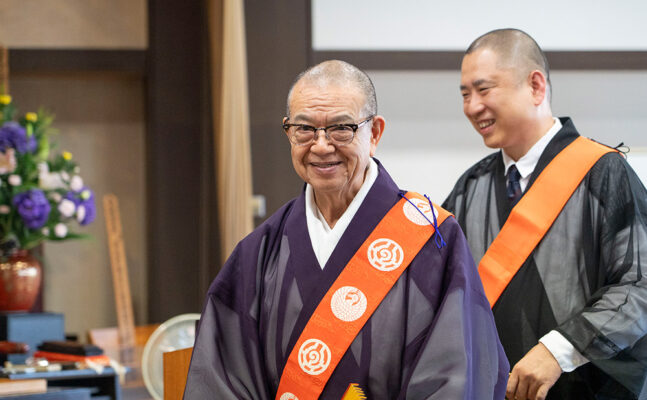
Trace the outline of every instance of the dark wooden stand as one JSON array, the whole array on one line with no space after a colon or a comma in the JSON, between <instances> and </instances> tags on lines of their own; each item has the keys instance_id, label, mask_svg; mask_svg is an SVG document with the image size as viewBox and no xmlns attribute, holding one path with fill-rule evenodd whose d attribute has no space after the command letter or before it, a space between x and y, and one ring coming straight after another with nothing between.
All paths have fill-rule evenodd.
<instances>
[{"instance_id":1,"label":"dark wooden stand","mask_svg":"<svg viewBox=\"0 0 647 400\"><path fill-rule=\"evenodd\" d=\"M121 400L122 396L118 376L112 368L105 368L103 372L99 374L93 370L89 369L75 370L67 370L55 372L43 372L12 374L6 377L10 379L46 379L48 384L48 390L46 393L5 396L0 396L0 398L15 399L17 398L22 399L38 400L45 399L58 399L117 400ZM71 390L73 388L78 390Z\"/></svg>"}]
</instances>

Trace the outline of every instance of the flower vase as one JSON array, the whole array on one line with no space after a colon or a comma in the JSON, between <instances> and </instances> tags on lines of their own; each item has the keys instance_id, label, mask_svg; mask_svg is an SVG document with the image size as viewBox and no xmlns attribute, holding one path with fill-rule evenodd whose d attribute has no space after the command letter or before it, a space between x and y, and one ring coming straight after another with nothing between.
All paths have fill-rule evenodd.
<instances>
[{"instance_id":1,"label":"flower vase","mask_svg":"<svg viewBox=\"0 0 647 400\"><path fill-rule=\"evenodd\" d=\"M38 295L42 277L42 269L39 261L25 250L20 250L0 263L0 312L26 312L30 310Z\"/></svg>"}]
</instances>

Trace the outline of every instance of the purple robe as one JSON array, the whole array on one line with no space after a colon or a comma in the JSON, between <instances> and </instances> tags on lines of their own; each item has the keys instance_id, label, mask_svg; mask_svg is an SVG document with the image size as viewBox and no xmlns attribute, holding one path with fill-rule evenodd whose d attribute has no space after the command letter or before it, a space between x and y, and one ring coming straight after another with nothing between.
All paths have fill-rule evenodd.
<instances>
[{"instance_id":1,"label":"purple robe","mask_svg":"<svg viewBox=\"0 0 647 400\"><path fill-rule=\"evenodd\" d=\"M317 305L353 255L384 216L400 198L398 188L380 164L378 177L323 269L319 265L311 245L306 223L304 194L286 204L253 232L240 242L209 289L197 336L184 395L184 399L274 399L282 371L293 347ZM339 400L350 383L357 383L369 399L503 399L510 366L499 341L492 314L463 234L454 218L449 218L438 228L447 245L439 249L433 236L424 246L390 291L355 339L335 369L320 398Z\"/></svg>"}]
</instances>

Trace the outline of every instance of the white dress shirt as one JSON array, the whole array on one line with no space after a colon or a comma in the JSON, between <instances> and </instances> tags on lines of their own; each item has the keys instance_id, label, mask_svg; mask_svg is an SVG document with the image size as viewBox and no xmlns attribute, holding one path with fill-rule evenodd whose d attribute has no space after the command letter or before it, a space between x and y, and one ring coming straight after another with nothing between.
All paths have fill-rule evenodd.
<instances>
[{"instance_id":1,"label":"white dress shirt","mask_svg":"<svg viewBox=\"0 0 647 400\"><path fill-rule=\"evenodd\" d=\"M542 153L548 144L562 127L562 125L558 118L554 118L554 123L550 129L529 149L529 151L516 162L502 150L503 161L505 168L505 175L507 176L509 169L512 165L515 165L521 176L520 181L521 191L524 192L529 182L530 177L536 166Z\"/></svg>"},{"instance_id":2,"label":"white dress shirt","mask_svg":"<svg viewBox=\"0 0 647 400\"><path fill-rule=\"evenodd\" d=\"M506 176L510 167L515 164L521 176L520 183L522 193L526 189L531 175L537 164L541 155L548 144L562 127L562 125L558 118L554 118L554 124L541 139L534 144L529 151L516 162L503 151L502 153ZM569 372L590 361L578 352L570 342L556 330L552 330L541 338L539 340L553 355L564 372Z\"/></svg>"},{"instance_id":3,"label":"white dress shirt","mask_svg":"<svg viewBox=\"0 0 647 400\"><path fill-rule=\"evenodd\" d=\"M377 178L378 174L378 168L375 161L371 158L362 186L343 214L331 229L316 204L312 186L307 183L305 194L305 204L306 218L308 231L314 252L321 268L323 269L335 247L362 203L368 192Z\"/></svg>"}]
</instances>

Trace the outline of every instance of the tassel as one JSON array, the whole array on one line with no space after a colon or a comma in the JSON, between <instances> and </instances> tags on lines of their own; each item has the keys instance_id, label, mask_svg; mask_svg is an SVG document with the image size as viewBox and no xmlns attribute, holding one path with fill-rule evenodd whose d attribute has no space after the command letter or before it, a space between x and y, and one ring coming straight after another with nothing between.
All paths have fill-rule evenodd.
<instances>
[{"instance_id":1,"label":"tassel","mask_svg":"<svg viewBox=\"0 0 647 400\"><path fill-rule=\"evenodd\" d=\"M359 386L358 384L352 383L351 383L346 391L342 397L342 400L363 400L367 399L363 391Z\"/></svg>"},{"instance_id":2,"label":"tassel","mask_svg":"<svg viewBox=\"0 0 647 400\"><path fill-rule=\"evenodd\" d=\"M428 200L433 218L433 222L429 220L427 216L405 196L403 192L399 192L400 197L404 198L410 204L415 207L415 208L430 224L434 226L435 231L434 236L437 247L440 249L447 245L443 238L440 232L438 227L436 214L434 210L434 207L429 197L424 193L424 197Z\"/></svg>"},{"instance_id":3,"label":"tassel","mask_svg":"<svg viewBox=\"0 0 647 400\"><path fill-rule=\"evenodd\" d=\"M446 243L443 238L439 230L437 223L437 218L434 209L433 205L429 197L425 194L424 193L424 197L428 200L432 213L432 215L434 220L433 224L435 229L435 239L437 247L440 249L445 246L446 246Z\"/></svg>"}]
</instances>

